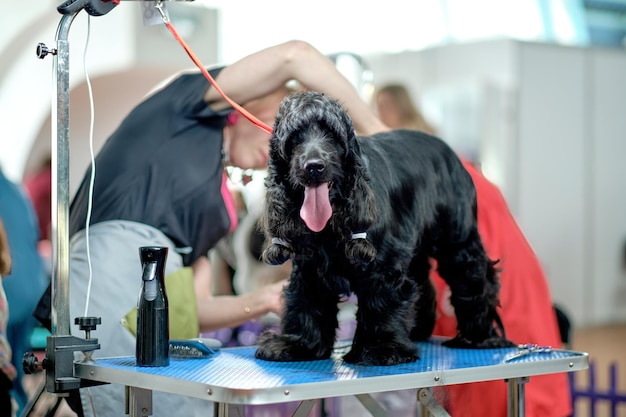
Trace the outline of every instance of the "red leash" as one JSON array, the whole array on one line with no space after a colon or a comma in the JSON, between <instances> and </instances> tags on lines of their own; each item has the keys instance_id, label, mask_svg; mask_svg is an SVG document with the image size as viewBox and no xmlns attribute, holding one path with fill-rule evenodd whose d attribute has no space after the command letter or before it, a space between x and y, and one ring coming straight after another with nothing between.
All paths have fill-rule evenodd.
<instances>
[{"instance_id":1,"label":"red leash","mask_svg":"<svg viewBox=\"0 0 626 417\"><path fill-rule=\"evenodd\" d=\"M174 37L181 45L191 59L213 86L232 107L258 127L271 135L273 129L235 102L224 93L202 63L189 46L176 30L162 10L161 5L157 4L156 6L159 11L168 30L172 33Z\"/></svg>"}]
</instances>

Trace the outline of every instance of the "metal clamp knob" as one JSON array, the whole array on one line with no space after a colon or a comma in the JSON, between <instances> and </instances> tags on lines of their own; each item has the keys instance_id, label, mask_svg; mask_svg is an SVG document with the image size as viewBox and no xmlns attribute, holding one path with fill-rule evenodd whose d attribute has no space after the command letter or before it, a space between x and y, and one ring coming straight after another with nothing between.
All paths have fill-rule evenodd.
<instances>
[{"instance_id":1,"label":"metal clamp knob","mask_svg":"<svg viewBox=\"0 0 626 417\"><path fill-rule=\"evenodd\" d=\"M45 44L40 42L37 46L36 50L36 54L39 59L43 59L44 58L49 54L56 55L57 53L57 49L51 48L53 49L49 49Z\"/></svg>"}]
</instances>

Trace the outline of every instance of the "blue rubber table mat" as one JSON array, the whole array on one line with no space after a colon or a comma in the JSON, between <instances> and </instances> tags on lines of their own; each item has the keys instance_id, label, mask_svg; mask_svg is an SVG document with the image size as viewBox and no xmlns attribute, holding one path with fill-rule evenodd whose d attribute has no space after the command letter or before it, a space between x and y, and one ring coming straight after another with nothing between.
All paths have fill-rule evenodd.
<instances>
[{"instance_id":1,"label":"blue rubber table mat","mask_svg":"<svg viewBox=\"0 0 626 417\"><path fill-rule=\"evenodd\" d=\"M169 367L148 368L135 366L135 357L97 358L95 364L75 363L75 373L78 377L104 382L122 384L147 389L174 393L234 404L262 404L359 394L499 379L503 379L580 370L588 367L588 357L586 353L561 350L534 353L510 359L519 352L519 348L485 349L448 349L439 343L417 343L420 350L420 359L412 363L389 366L361 366L344 363L341 356L349 350L349 344L336 348L332 359L300 362L270 362L254 358L255 347L228 348L222 349L210 357L189 359L171 358Z\"/></svg>"}]
</instances>

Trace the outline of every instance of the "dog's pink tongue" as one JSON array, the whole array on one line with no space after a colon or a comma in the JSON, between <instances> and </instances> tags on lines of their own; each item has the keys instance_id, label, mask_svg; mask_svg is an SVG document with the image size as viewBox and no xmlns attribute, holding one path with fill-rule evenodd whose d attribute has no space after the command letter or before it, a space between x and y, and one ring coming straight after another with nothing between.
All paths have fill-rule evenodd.
<instances>
[{"instance_id":1,"label":"dog's pink tongue","mask_svg":"<svg viewBox=\"0 0 626 417\"><path fill-rule=\"evenodd\" d=\"M304 201L300 212L300 216L311 231L318 232L323 230L332 214L332 210L329 199L329 188L328 183L323 183L315 187L306 187L304 194Z\"/></svg>"}]
</instances>

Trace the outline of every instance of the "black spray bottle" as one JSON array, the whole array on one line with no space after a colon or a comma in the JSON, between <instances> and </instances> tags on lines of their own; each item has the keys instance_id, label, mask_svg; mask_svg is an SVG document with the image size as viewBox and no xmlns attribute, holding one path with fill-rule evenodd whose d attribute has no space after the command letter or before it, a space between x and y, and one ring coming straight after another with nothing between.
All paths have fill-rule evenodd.
<instances>
[{"instance_id":1,"label":"black spray bottle","mask_svg":"<svg viewBox=\"0 0 626 417\"><path fill-rule=\"evenodd\" d=\"M168 247L140 247L139 252L143 270L142 277L142 286L138 301L136 343L136 360L137 366L152 367L169 366L169 332L168 303L165 286L164 270L168 252Z\"/></svg>"}]
</instances>

